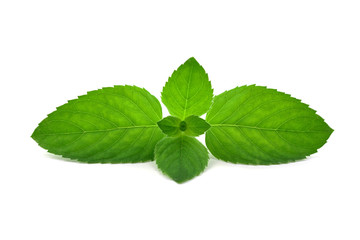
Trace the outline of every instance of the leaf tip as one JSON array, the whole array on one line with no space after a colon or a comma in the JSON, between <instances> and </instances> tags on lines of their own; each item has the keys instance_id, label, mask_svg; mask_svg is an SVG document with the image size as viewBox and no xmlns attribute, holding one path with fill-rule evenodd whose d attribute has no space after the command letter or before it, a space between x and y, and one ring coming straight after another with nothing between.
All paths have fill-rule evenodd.
<instances>
[{"instance_id":1,"label":"leaf tip","mask_svg":"<svg viewBox=\"0 0 360 240\"><path fill-rule=\"evenodd\" d=\"M36 137L36 133L35 135L36 128L31 135L30 137L34 140L36 141L35 139Z\"/></svg>"},{"instance_id":2,"label":"leaf tip","mask_svg":"<svg viewBox=\"0 0 360 240\"><path fill-rule=\"evenodd\" d=\"M32 133L30 137L37 142L39 129L39 127L38 125Z\"/></svg>"},{"instance_id":3,"label":"leaf tip","mask_svg":"<svg viewBox=\"0 0 360 240\"><path fill-rule=\"evenodd\" d=\"M193 57L190 57L188 60L187 59L183 65L188 65L188 64L201 66L202 67L198 61ZM204 71L205 73L205 70Z\"/></svg>"},{"instance_id":4,"label":"leaf tip","mask_svg":"<svg viewBox=\"0 0 360 240\"><path fill-rule=\"evenodd\" d=\"M192 62L197 62L197 61L194 57L190 57L187 61Z\"/></svg>"},{"instance_id":5,"label":"leaf tip","mask_svg":"<svg viewBox=\"0 0 360 240\"><path fill-rule=\"evenodd\" d=\"M172 179L178 184L182 184L188 181L189 180L184 180Z\"/></svg>"}]
</instances>

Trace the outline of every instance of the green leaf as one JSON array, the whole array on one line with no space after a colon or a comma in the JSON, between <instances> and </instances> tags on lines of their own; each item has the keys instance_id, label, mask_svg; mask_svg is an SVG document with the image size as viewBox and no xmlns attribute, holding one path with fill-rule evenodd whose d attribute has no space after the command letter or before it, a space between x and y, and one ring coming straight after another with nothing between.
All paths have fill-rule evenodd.
<instances>
[{"instance_id":1,"label":"green leaf","mask_svg":"<svg viewBox=\"0 0 360 240\"><path fill-rule=\"evenodd\" d=\"M169 116L162 119L162 120L157 123L160 128L163 132L163 133L168 135L169 136L175 136L181 133L180 126L181 120L178 118L173 116Z\"/></svg>"},{"instance_id":2,"label":"green leaf","mask_svg":"<svg viewBox=\"0 0 360 240\"><path fill-rule=\"evenodd\" d=\"M40 123L31 136L42 147L55 154L61 155L67 158L76 159L83 162L94 163L123 163L142 162L152 160L154 148L157 142L164 136L156 124L162 117L161 105L157 99L144 89L133 86L116 86L112 88L105 88L90 92L86 95L81 96L59 107Z\"/></svg>"},{"instance_id":3,"label":"green leaf","mask_svg":"<svg viewBox=\"0 0 360 240\"><path fill-rule=\"evenodd\" d=\"M186 135L191 136L197 136L201 135L207 131L210 127L210 125L203 119L196 116L193 115L188 117L185 120L186 125L186 129L184 132Z\"/></svg>"},{"instance_id":4,"label":"green leaf","mask_svg":"<svg viewBox=\"0 0 360 240\"><path fill-rule=\"evenodd\" d=\"M209 157L207 150L199 141L192 137L187 136L183 135L183 134L177 137L166 137L159 141L155 149L155 159L158 166L161 171L175 181L179 183L182 183L193 178L198 175L204 170L207 165Z\"/></svg>"},{"instance_id":5,"label":"green leaf","mask_svg":"<svg viewBox=\"0 0 360 240\"><path fill-rule=\"evenodd\" d=\"M182 133L189 136L198 136L206 132L210 127L210 126L205 120L193 115L188 117L183 121L182 121L178 118L173 116L169 116L164 118L160 121L159 120L158 125L163 132L169 136L176 136Z\"/></svg>"},{"instance_id":6,"label":"green leaf","mask_svg":"<svg viewBox=\"0 0 360 240\"><path fill-rule=\"evenodd\" d=\"M333 131L315 111L299 100L273 89L253 85L234 88L215 97L213 105L207 114L206 119L211 126L206 135L206 144L210 151L216 158L235 163L254 164L268 165L273 164L285 163L301 159L314 153L325 144L327 140Z\"/></svg>"},{"instance_id":7,"label":"green leaf","mask_svg":"<svg viewBox=\"0 0 360 240\"><path fill-rule=\"evenodd\" d=\"M164 87L162 93L162 101L168 109L171 115L178 117L183 120L190 115L195 115L200 116L207 112L212 102L213 94L213 89L211 88L211 84L205 71L201 65L194 58L190 58L173 73Z\"/></svg>"}]
</instances>

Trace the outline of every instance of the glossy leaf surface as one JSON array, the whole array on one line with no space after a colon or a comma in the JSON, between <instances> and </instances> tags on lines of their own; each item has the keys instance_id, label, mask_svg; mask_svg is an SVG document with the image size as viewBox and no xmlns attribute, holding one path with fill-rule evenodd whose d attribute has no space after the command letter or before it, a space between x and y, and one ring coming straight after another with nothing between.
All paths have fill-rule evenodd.
<instances>
[{"instance_id":1,"label":"glossy leaf surface","mask_svg":"<svg viewBox=\"0 0 360 240\"><path fill-rule=\"evenodd\" d=\"M177 137L166 137L159 141L156 146L155 153L155 159L158 166L161 171L175 181L179 183L182 183L191 179L203 172L208 163L209 158L207 149L196 139L182 134Z\"/></svg>"},{"instance_id":2,"label":"glossy leaf surface","mask_svg":"<svg viewBox=\"0 0 360 240\"><path fill-rule=\"evenodd\" d=\"M193 115L191 116L190 116L185 119L186 127L185 134L189 136L199 136L205 133L210 127L210 125L203 119L199 117Z\"/></svg>"},{"instance_id":3,"label":"glossy leaf surface","mask_svg":"<svg viewBox=\"0 0 360 240\"><path fill-rule=\"evenodd\" d=\"M206 133L206 144L211 153L219 159L235 163L254 164L268 165L273 164L285 163L302 159L316 152L320 147L324 145L333 131L315 111L299 100L276 90L258 86L253 85L239 87L223 93L214 98L214 102L206 117L207 122L212 126Z\"/></svg>"},{"instance_id":4,"label":"glossy leaf surface","mask_svg":"<svg viewBox=\"0 0 360 240\"><path fill-rule=\"evenodd\" d=\"M181 133L180 126L181 121L179 118L171 116L169 116L164 118L157 123L160 128L163 132L165 134L169 136L175 136L180 134Z\"/></svg>"},{"instance_id":5,"label":"glossy leaf surface","mask_svg":"<svg viewBox=\"0 0 360 240\"><path fill-rule=\"evenodd\" d=\"M75 159L79 161L91 163L109 163L142 162L152 160L155 145L164 135L156 124L162 117L161 105L157 99L144 89L133 86L117 86L110 88L105 88L91 92L67 103L59 107L40 123L31 136L42 147L46 149L50 152L68 158Z\"/></svg>"},{"instance_id":6,"label":"glossy leaf surface","mask_svg":"<svg viewBox=\"0 0 360 240\"><path fill-rule=\"evenodd\" d=\"M162 92L161 98L171 115L178 117L182 120L191 115L195 115L200 116L206 113L212 103L213 93L213 89L211 88L211 84L204 69L194 58L190 58L174 72L165 85Z\"/></svg>"}]
</instances>

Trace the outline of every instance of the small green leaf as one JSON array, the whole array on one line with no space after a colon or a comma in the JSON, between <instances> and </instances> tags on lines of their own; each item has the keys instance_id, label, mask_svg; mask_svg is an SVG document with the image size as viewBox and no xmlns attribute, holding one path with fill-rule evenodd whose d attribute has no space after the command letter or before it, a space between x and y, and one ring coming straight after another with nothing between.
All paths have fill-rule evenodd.
<instances>
[{"instance_id":1,"label":"small green leaf","mask_svg":"<svg viewBox=\"0 0 360 240\"><path fill-rule=\"evenodd\" d=\"M162 120L157 123L160 128L163 132L163 133L168 135L169 136L175 136L181 133L180 126L181 120L178 118L173 116L169 116L162 119Z\"/></svg>"},{"instance_id":2,"label":"small green leaf","mask_svg":"<svg viewBox=\"0 0 360 240\"><path fill-rule=\"evenodd\" d=\"M210 125L203 119L198 117L198 116L193 115L188 117L185 120L186 125L186 129L184 132L186 135L191 136L198 136L204 134L210 127Z\"/></svg>"},{"instance_id":3,"label":"small green leaf","mask_svg":"<svg viewBox=\"0 0 360 240\"><path fill-rule=\"evenodd\" d=\"M200 116L207 112L212 102L213 94L213 89L211 88L211 84L204 69L194 58L190 58L173 73L164 87L162 93L162 101L168 109L171 115L178 117L183 120L190 115L195 115Z\"/></svg>"},{"instance_id":4,"label":"small green leaf","mask_svg":"<svg viewBox=\"0 0 360 240\"><path fill-rule=\"evenodd\" d=\"M179 183L182 183L191 179L203 172L208 163L209 156L207 150L199 141L192 137L186 136L183 134L177 137L166 137L159 141L155 148L155 159L158 166L161 171L175 181Z\"/></svg>"},{"instance_id":5,"label":"small green leaf","mask_svg":"<svg viewBox=\"0 0 360 240\"><path fill-rule=\"evenodd\" d=\"M202 134L207 131L210 127L210 126L205 120L193 115L188 117L183 121L182 121L178 118L173 116L169 116L162 119L162 120L158 122L158 125L163 132L169 136L176 136L182 133L189 136L198 136Z\"/></svg>"},{"instance_id":6,"label":"small green leaf","mask_svg":"<svg viewBox=\"0 0 360 240\"><path fill-rule=\"evenodd\" d=\"M156 123L162 118L161 106L157 99L144 89L133 86L116 86L112 88L105 88L91 92L67 103L59 107L40 123L31 136L42 147L55 154L61 155L65 157L91 163L128 163L149 161L153 159L153 154L156 143L164 136Z\"/></svg>"},{"instance_id":7,"label":"small green leaf","mask_svg":"<svg viewBox=\"0 0 360 240\"><path fill-rule=\"evenodd\" d=\"M302 159L314 153L325 144L327 140L333 131L315 111L299 100L273 89L253 85L234 88L215 97L213 104L206 117L207 122L212 126L206 133L206 144L212 154L219 159L235 163L254 164L268 165L273 164L285 163Z\"/></svg>"}]
</instances>

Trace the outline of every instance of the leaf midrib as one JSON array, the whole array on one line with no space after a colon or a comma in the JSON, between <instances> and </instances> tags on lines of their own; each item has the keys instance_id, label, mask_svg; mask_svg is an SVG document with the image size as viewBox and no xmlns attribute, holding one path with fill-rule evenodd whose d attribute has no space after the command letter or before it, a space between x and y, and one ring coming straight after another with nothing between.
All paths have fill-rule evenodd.
<instances>
[{"instance_id":1,"label":"leaf midrib","mask_svg":"<svg viewBox=\"0 0 360 240\"><path fill-rule=\"evenodd\" d=\"M183 115L183 119L185 119L188 106L186 105L188 105L189 95L190 84L192 77L193 70L194 66L192 65L191 64L191 68L188 79L187 88L186 96L185 101L185 105Z\"/></svg>"},{"instance_id":2,"label":"leaf midrib","mask_svg":"<svg viewBox=\"0 0 360 240\"><path fill-rule=\"evenodd\" d=\"M271 128L264 128L253 126L244 125L232 124L211 124L210 123L211 127L229 127L244 128L260 130L265 131L285 132L304 133L311 133L326 132L330 132L327 130L308 130L304 131L291 129L287 129ZM211 129L211 128L209 129L210 131Z\"/></svg>"},{"instance_id":3,"label":"leaf midrib","mask_svg":"<svg viewBox=\"0 0 360 240\"><path fill-rule=\"evenodd\" d=\"M52 135L65 135L80 134L95 133L104 132L108 132L120 130L124 130L140 128L152 128L159 127L156 125L140 125L138 126L133 126L119 127L108 129L90 130L83 131L79 132L70 132L56 133L52 133L40 134L43 135L47 136Z\"/></svg>"}]
</instances>

